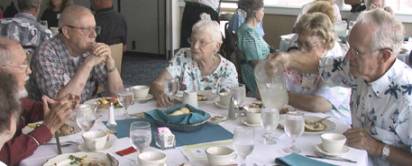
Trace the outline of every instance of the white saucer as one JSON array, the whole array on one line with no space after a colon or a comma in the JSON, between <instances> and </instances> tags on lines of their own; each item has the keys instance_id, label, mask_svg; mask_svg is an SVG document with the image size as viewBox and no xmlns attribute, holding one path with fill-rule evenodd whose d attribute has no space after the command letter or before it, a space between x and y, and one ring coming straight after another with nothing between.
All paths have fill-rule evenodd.
<instances>
[{"instance_id":1,"label":"white saucer","mask_svg":"<svg viewBox=\"0 0 412 166\"><path fill-rule=\"evenodd\" d=\"M215 101L214 103L216 107L217 106L219 108L224 109L228 109L229 106L225 106L220 103L219 101Z\"/></svg>"},{"instance_id":2,"label":"white saucer","mask_svg":"<svg viewBox=\"0 0 412 166\"><path fill-rule=\"evenodd\" d=\"M341 151L341 152L336 153L332 153L324 151L321 146L321 144L317 144L319 145L315 145L315 147L316 151L324 155L331 156L338 156L346 153L350 151L348 150L350 150L348 146L344 145Z\"/></svg>"},{"instance_id":3,"label":"white saucer","mask_svg":"<svg viewBox=\"0 0 412 166\"><path fill-rule=\"evenodd\" d=\"M105 147L103 149L97 150L92 150L88 149L84 142L80 144L79 143L78 149L83 152L90 152L103 151L108 149L111 148L115 140L114 136L110 135L109 136L108 141L106 143Z\"/></svg>"},{"instance_id":4,"label":"white saucer","mask_svg":"<svg viewBox=\"0 0 412 166\"><path fill-rule=\"evenodd\" d=\"M257 123L255 124L247 122L246 118L242 118L241 121L241 123L249 127L260 127L261 125L261 123Z\"/></svg>"},{"instance_id":5,"label":"white saucer","mask_svg":"<svg viewBox=\"0 0 412 166\"><path fill-rule=\"evenodd\" d=\"M136 101L141 103L144 102L148 101L149 100L153 99L153 95L149 94L147 94L147 96L143 98L139 98L135 99Z\"/></svg>"}]
</instances>

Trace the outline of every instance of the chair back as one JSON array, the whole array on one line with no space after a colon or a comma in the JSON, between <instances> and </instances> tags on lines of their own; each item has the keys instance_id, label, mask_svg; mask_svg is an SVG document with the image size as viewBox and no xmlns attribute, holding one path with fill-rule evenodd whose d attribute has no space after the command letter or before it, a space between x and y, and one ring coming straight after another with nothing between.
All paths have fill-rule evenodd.
<instances>
[{"instance_id":1,"label":"chair back","mask_svg":"<svg viewBox=\"0 0 412 166\"><path fill-rule=\"evenodd\" d=\"M121 43L116 44L110 45L111 50L112 54L112 58L114 59L116 67L118 70L120 74L121 72L122 65L123 49L123 44Z\"/></svg>"}]
</instances>

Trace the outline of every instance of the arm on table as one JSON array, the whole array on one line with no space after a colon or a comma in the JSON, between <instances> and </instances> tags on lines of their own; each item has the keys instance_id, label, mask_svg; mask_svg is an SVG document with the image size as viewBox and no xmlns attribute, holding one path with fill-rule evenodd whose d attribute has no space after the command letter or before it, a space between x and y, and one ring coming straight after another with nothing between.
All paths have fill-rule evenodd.
<instances>
[{"instance_id":1,"label":"arm on table","mask_svg":"<svg viewBox=\"0 0 412 166\"><path fill-rule=\"evenodd\" d=\"M310 95L303 95L290 92L288 92L289 96L289 105L302 110L310 112L326 112L331 110L332 108L332 106L330 102L324 98L320 96Z\"/></svg>"}]
</instances>

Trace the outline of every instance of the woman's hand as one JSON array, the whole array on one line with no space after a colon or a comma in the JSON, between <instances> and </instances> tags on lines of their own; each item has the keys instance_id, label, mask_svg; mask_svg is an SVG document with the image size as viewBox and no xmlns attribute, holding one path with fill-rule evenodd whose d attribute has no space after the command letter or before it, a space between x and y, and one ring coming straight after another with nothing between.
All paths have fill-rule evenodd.
<instances>
[{"instance_id":1,"label":"woman's hand","mask_svg":"<svg viewBox=\"0 0 412 166\"><path fill-rule=\"evenodd\" d=\"M156 102L158 107L163 107L168 106L172 104L173 104L173 102L168 96L163 93L162 94L154 95Z\"/></svg>"}]
</instances>

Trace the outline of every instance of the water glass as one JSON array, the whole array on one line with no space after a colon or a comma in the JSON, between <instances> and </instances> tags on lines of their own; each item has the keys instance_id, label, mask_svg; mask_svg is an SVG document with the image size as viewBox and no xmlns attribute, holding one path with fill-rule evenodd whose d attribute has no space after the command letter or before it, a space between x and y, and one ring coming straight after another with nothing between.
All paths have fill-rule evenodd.
<instances>
[{"instance_id":1,"label":"water glass","mask_svg":"<svg viewBox=\"0 0 412 166\"><path fill-rule=\"evenodd\" d=\"M93 126L97 118L96 115L96 107L91 107L93 106L83 104L78 107L76 113L76 122L79 127L82 131L82 132L86 132L90 130Z\"/></svg>"},{"instance_id":2,"label":"water glass","mask_svg":"<svg viewBox=\"0 0 412 166\"><path fill-rule=\"evenodd\" d=\"M265 133L263 134L264 144L276 144L276 140L277 138L275 137L273 132L276 130L279 123L280 116L279 114L279 110L275 108L264 108L261 110L261 114L263 126L265 130Z\"/></svg>"},{"instance_id":3,"label":"water glass","mask_svg":"<svg viewBox=\"0 0 412 166\"><path fill-rule=\"evenodd\" d=\"M129 106L134 104L134 94L132 90L128 88L126 89L125 89L119 93L118 94L119 101L123 106L125 110L125 114L127 115L127 110Z\"/></svg>"},{"instance_id":4,"label":"water glass","mask_svg":"<svg viewBox=\"0 0 412 166\"><path fill-rule=\"evenodd\" d=\"M235 87L231 90L233 94L239 102L239 103L241 106L244 102L246 98L246 88L244 84L239 84L239 86L237 87Z\"/></svg>"},{"instance_id":5,"label":"water glass","mask_svg":"<svg viewBox=\"0 0 412 166\"><path fill-rule=\"evenodd\" d=\"M241 159L241 165L245 165L245 161L247 157L247 156L251 154L254 148L254 132L255 134L254 128L238 127L234 130L233 142L233 146L235 149L235 150Z\"/></svg>"},{"instance_id":6,"label":"water glass","mask_svg":"<svg viewBox=\"0 0 412 166\"><path fill-rule=\"evenodd\" d=\"M285 118L284 128L286 135L292 139L292 143L291 147L285 149L284 151L288 153L289 152L300 153L300 150L295 146L296 138L297 138L303 134L304 130L304 118L303 113L295 112L290 112L286 114L286 120Z\"/></svg>"},{"instance_id":7,"label":"water glass","mask_svg":"<svg viewBox=\"0 0 412 166\"><path fill-rule=\"evenodd\" d=\"M176 94L177 93L179 89L179 85L180 83L178 79L177 78L175 79L171 79L166 81L164 89L164 93L170 98L173 99Z\"/></svg>"},{"instance_id":8,"label":"water glass","mask_svg":"<svg viewBox=\"0 0 412 166\"><path fill-rule=\"evenodd\" d=\"M130 126L130 131L129 136L132 144L134 148L138 150L139 153L143 152L146 148L148 148L152 140L151 126L149 122L141 120L133 122L132 122Z\"/></svg>"}]
</instances>

